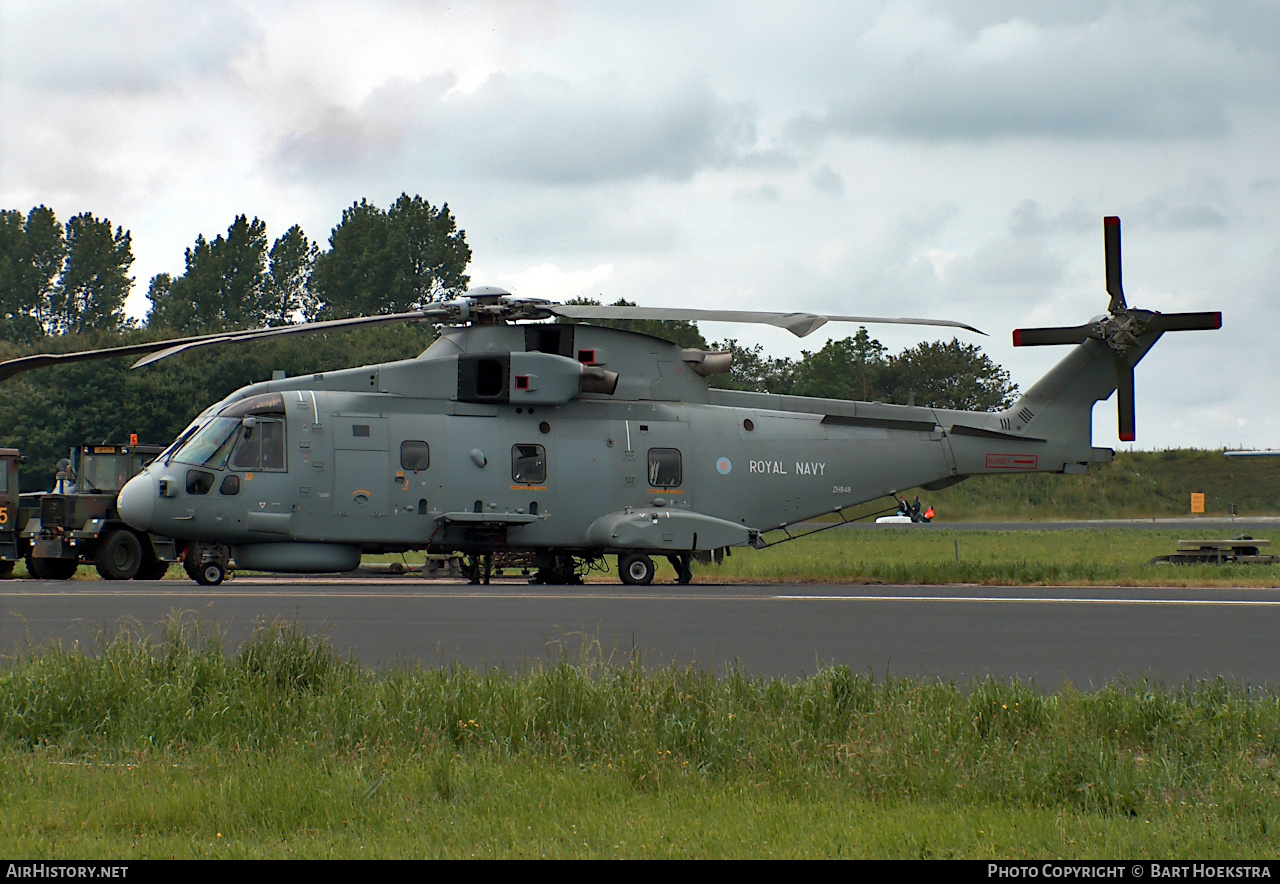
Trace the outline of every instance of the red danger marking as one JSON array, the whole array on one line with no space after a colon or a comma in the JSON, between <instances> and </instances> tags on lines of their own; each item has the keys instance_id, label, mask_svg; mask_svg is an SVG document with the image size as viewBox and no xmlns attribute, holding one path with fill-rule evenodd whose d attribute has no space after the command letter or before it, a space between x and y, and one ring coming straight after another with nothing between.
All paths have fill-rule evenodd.
<instances>
[{"instance_id":1,"label":"red danger marking","mask_svg":"<svg viewBox=\"0 0 1280 884\"><path fill-rule=\"evenodd\" d=\"M986 454L986 469L1009 469L1036 470L1038 466L1038 455L990 454Z\"/></svg>"}]
</instances>

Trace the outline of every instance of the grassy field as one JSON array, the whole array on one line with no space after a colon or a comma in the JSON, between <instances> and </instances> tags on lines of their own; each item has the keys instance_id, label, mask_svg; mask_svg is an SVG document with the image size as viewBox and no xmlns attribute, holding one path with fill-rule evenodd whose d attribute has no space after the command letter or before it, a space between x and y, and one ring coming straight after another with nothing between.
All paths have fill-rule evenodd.
<instances>
[{"instance_id":1,"label":"grassy field","mask_svg":"<svg viewBox=\"0 0 1280 884\"><path fill-rule=\"evenodd\" d=\"M1173 552L1179 540L1204 532L1215 538L1235 536L1233 531L1172 531L1141 529L1091 529L1007 531L950 530L942 525L916 525L882 529L834 529L762 550L735 550L721 565L700 565L694 569L698 581L753 582L958 583L997 585L1193 585L1280 586L1280 565L1151 565L1149 560ZM1274 541L1280 532L1254 531L1251 536ZM662 577L670 568L663 561Z\"/></svg>"},{"instance_id":2,"label":"grassy field","mask_svg":"<svg viewBox=\"0 0 1280 884\"><path fill-rule=\"evenodd\" d=\"M324 642L285 626L265 626L238 649L190 623L170 622L158 638L117 635L89 654L54 647L9 659L0 679L0 852L16 857L648 857L1272 857L1280 847L1280 697L1270 691L1208 682L1173 691L1142 684L1046 695L1031 686L990 682L967 685L873 680L836 667L798 681L770 681L735 671L714 675L685 668L614 667L588 657L518 672L409 668L375 673L338 658Z\"/></svg>"},{"instance_id":3,"label":"grassy field","mask_svg":"<svg viewBox=\"0 0 1280 884\"><path fill-rule=\"evenodd\" d=\"M1011 474L973 478L940 492L917 491L922 501L934 504L941 521L1013 520L1018 521L1174 517L1190 515L1190 495L1194 492L1205 493L1206 515L1226 515L1233 503L1241 515L1264 516L1280 515L1280 458L1226 458L1221 451L1178 449L1154 452L1118 452L1111 464L1092 466L1085 475Z\"/></svg>"}]
</instances>

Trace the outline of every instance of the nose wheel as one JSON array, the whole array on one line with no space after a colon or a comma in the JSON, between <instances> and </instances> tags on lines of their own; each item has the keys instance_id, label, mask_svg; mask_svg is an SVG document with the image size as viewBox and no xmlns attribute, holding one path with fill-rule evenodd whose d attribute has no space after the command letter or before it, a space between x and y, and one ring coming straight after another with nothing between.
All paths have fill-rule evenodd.
<instances>
[{"instance_id":1,"label":"nose wheel","mask_svg":"<svg viewBox=\"0 0 1280 884\"><path fill-rule=\"evenodd\" d=\"M183 566L189 577L202 586L218 586L225 580L229 570L230 557L229 550L223 546L204 546L192 543L186 550L183 557Z\"/></svg>"}]
</instances>

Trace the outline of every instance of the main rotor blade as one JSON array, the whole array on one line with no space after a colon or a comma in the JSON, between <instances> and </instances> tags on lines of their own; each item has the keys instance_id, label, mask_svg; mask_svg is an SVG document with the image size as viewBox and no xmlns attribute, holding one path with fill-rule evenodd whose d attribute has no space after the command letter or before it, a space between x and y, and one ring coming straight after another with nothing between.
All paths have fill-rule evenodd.
<instances>
[{"instance_id":1,"label":"main rotor blade","mask_svg":"<svg viewBox=\"0 0 1280 884\"><path fill-rule=\"evenodd\" d=\"M788 313L680 308L656 308L625 306L567 305L551 305L547 308L552 314L571 319L635 320L659 320L710 321L767 324L785 329L800 337L808 335L829 321L848 322L867 324L904 324L959 328L985 335L985 333L969 325L956 321L913 318L893 318L803 313Z\"/></svg>"},{"instance_id":2,"label":"main rotor blade","mask_svg":"<svg viewBox=\"0 0 1280 884\"><path fill-rule=\"evenodd\" d=\"M1094 326L1088 325L1070 327L1056 327L1021 329L1013 330L1013 346L1035 346L1042 345L1075 344L1081 343L1095 331Z\"/></svg>"},{"instance_id":3,"label":"main rotor blade","mask_svg":"<svg viewBox=\"0 0 1280 884\"><path fill-rule=\"evenodd\" d=\"M1114 360L1117 373L1117 400L1119 437L1121 441L1136 441L1136 421L1134 383L1134 368L1121 356L1117 353Z\"/></svg>"},{"instance_id":4,"label":"main rotor blade","mask_svg":"<svg viewBox=\"0 0 1280 884\"><path fill-rule=\"evenodd\" d=\"M1199 330L1215 330L1221 328L1222 318L1221 312L1189 312L1185 313L1156 314L1144 324L1147 330L1156 331Z\"/></svg>"},{"instance_id":5,"label":"main rotor blade","mask_svg":"<svg viewBox=\"0 0 1280 884\"><path fill-rule=\"evenodd\" d=\"M139 368L176 354L197 348L217 344L271 338L297 334L306 334L365 326L371 326L434 318L443 311L425 309L401 313L358 317L247 330L239 332L217 333L184 340L163 342L169 346L133 363L132 368Z\"/></svg>"},{"instance_id":6,"label":"main rotor blade","mask_svg":"<svg viewBox=\"0 0 1280 884\"><path fill-rule=\"evenodd\" d=\"M1117 309L1126 307L1122 286L1120 218L1108 215L1104 220L1104 235L1106 278L1106 289L1110 296L1109 312L1114 313Z\"/></svg>"},{"instance_id":7,"label":"main rotor blade","mask_svg":"<svg viewBox=\"0 0 1280 884\"><path fill-rule=\"evenodd\" d=\"M429 308L405 313L332 320L294 325L215 333L61 354L36 354L0 362L0 383L27 370L92 360L139 355L145 356L131 367L136 368L187 350L214 344L236 342L289 335L314 333L356 327L426 319L441 318L449 312L442 309Z\"/></svg>"}]
</instances>

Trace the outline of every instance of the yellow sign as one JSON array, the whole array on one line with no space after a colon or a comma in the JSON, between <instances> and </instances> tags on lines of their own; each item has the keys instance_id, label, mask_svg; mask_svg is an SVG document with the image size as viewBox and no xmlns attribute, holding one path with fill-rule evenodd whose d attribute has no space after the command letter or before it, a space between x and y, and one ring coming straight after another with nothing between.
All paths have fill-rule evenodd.
<instances>
[{"instance_id":1,"label":"yellow sign","mask_svg":"<svg viewBox=\"0 0 1280 884\"><path fill-rule=\"evenodd\" d=\"M1203 514L1205 511L1205 497L1204 493L1191 493L1191 512L1194 514Z\"/></svg>"}]
</instances>

